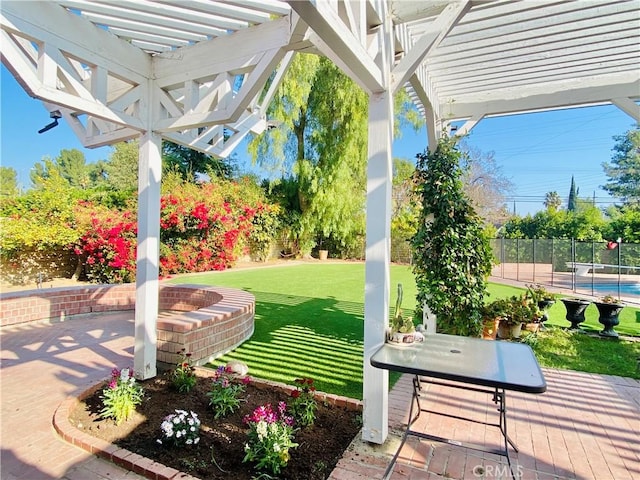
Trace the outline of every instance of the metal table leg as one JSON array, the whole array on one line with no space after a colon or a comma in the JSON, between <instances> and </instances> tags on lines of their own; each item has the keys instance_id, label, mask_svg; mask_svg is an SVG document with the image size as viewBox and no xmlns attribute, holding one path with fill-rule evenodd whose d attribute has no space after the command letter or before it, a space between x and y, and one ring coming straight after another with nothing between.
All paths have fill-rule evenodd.
<instances>
[{"instance_id":1,"label":"metal table leg","mask_svg":"<svg viewBox=\"0 0 640 480\"><path fill-rule=\"evenodd\" d=\"M412 381L413 392L407 425L400 444L384 473L383 479L387 480L391 475L400 453L409 435L424 439L434 440L440 442L495 454L506 457L512 477L517 478L514 471L509 454L509 444L518 453L518 448L508 435L507 429L506 406L506 393L504 389L497 389L491 390L464 386L430 380L424 382L455 388L476 391L493 395L492 400L497 406L499 414L499 423L477 422L490 426L499 427L504 441L504 449L487 449L483 446L469 443L465 443L437 436L411 430L411 426L416 422L422 411L473 422L476 421L467 418L423 409L420 403L420 392L422 388L422 381L416 374ZM416 411L414 416L414 404Z\"/></svg>"}]
</instances>

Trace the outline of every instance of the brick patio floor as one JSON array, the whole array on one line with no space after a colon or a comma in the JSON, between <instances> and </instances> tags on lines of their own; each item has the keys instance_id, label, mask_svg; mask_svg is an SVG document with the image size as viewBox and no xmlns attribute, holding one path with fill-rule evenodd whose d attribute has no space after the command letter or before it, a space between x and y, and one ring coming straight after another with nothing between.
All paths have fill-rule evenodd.
<instances>
[{"instance_id":1,"label":"brick patio floor","mask_svg":"<svg viewBox=\"0 0 640 480\"><path fill-rule=\"evenodd\" d=\"M52 426L53 414L61 402L70 396L75 396L109 376L111 369L115 366L121 367L132 364L134 323L131 311L106 315L78 316L61 323L33 323L21 326L3 327L0 331L1 363L0 369L1 433L0 475L3 480L46 480L53 479L76 480L131 480L144 478L99 458L62 440Z\"/></svg>"},{"instance_id":2,"label":"brick patio floor","mask_svg":"<svg viewBox=\"0 0 640 480\"><path fill-rule=\"evenodd\" d=\"M510 455L516 473L524 480L578 479L609 480L631 480L640 478L640 382L633 379L543 368L548 387L544 394L535 395L507 391L508 434L520 450ZM510 478L506 458L456 446L410 437L401 452L391 478L397 480ZM404 375L394 387L389 397L389 423L393 433L383 447L367 445L357 438L330 477L334 480L379 479L400 442L400 433L407 422L412 389L410 375ZM488 394L429 385L429 403L421 400L423 408L489 423L498 422L496 410ZM502 439L497 428L427 413L423 413L412 428L446 438L498 448Z\"/></svg>"},{"instance_id":3,"label":"brick patio floor","mask_svg":"<svg viewBox=\"0 0 640 480\"><path fill-rule=\"evenodd\" d=\"M52 428L52 417L57 407L69 396L75 396L107 377L112 367L132 364L134 322L130 312L76 317L61 323L37 323L0 329L1 354L0 383L1 406L0 475L3 480L65 480L138 479L142 477L96 457L62 440ZM509 393L507 399L509 433L521 451L511 454L515 467L524 479L602 479L623 480L640 478L640 382L627 378L545 369L548 391L540 395ZM411 438L403 449L393 474L393 479L444 479L507 478L504 459L464 448ZM366 444L357 438L331 475L334 480L379 479L399 442L399 433L407 418L411 392L410 376L403 376L391 392L389 402L391 435L383 446ZM429 408L489 422L497 418L494 406L485 394L429 386L435 402ZM416 427L444 437L496 446L500 436L496 428L423 413Z\"/></svg>"}]
</instances>

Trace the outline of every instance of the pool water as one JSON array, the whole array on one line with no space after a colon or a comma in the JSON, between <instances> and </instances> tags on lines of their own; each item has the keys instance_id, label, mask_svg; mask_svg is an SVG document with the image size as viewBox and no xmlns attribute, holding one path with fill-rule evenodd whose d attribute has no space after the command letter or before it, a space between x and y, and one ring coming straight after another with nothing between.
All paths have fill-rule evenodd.
<instances>
[{"instance_id":1,"label":"pool water","mask_svg":"<svg viewBox=\"0 0 640 480\"><path fill-rule=\"evenodd\" d=\"M593 291L595 295L618 294L618 290L621 296L640 296L640 283L620 283L619 290L618 289L618 283L582 283L576 284L576 289L583 290Z\"/></svg>"}]
</instances>

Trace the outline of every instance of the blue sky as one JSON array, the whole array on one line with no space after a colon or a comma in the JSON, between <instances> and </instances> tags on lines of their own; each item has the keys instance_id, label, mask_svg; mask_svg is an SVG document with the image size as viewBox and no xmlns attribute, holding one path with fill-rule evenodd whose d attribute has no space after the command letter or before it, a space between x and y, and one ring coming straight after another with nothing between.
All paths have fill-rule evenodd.
<instances>
[{"instance_id":1,"label":"blue sky","mask_svg":"<svg viewBox=\"0 0 640 480\"><path fill-rule=\"evenodd\" d=\"M576 109L484 119L472 131L466 142L485 153L494 152L496 160L504 175L512 181L515 187L508 202L509 209L521 215L540 211L545 193L556 190L566 202L573 174L581 197L593 198L594 192L599 206L605 206L609 196L599 187L607 181L601 164L610 161L614 144L613 136L622 134L634 126L633 119L614 106L601 106ZM52 120L40 101L30 98L3 65L0 78L1 96L0 165L14 168L18 173L18 181L25 188L30 187L29 172L32 166L47 156L55 158L62 149L77 149L83 152L88 162L108 158L112 148L85 149L65 121L61 121L59 126L43 134L36 133ZM412 159L426 148L426 132L423 128L420 132L404 131L402 137L394 142L394 156ZM242 146L236 151L242 164L241 170L247 171L251 168L248 157Z\"/></svg>"}]
</instances>

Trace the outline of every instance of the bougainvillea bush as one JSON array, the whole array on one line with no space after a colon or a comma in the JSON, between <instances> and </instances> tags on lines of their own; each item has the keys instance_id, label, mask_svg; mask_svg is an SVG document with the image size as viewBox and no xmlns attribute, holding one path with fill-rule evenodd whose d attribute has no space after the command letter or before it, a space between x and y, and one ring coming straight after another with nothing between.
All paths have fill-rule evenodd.
<instances>
[{"instance_id":1,"label":"bougainvillea bush","mask_svg":"<svg viewBox=\"0 0 640 480\"><path fill-rule=\"evenodd\" d=\"M121 211L109 209L95 205L89 202L79 202L75 210L78 229L83 232L80 238L73 245L73 251L85 263L85 272L88 279L97 283L116 283L131 282L135 279L137 229L136 214L130 210Z\"/></svg>"},{"instance_id":2,"label":"bougainvillea bush","mask_svg":"<svg viewBox=\"0 0 640 480\"><path fill-rule=\"evenodd\" d=\"M160 276L167 276L172 274L226 269L234 263L240 255L247 253L251 236L261 232L261 226L268 222L271 226L274 207L266 203L260 189L248 182L233 182L216 180L216 183L184 183L172 186L170 190L161 196L160 240ZM84 262L87 275L90 280L100 283L129 282L135 280L137 223L134 208L122 210L109 210L85 202L78 205L76 217L83 232L79 240L73 244L73 250ZM262 216L269 216L269 222L263 221Z\"/></svg>"}]
</instances>

